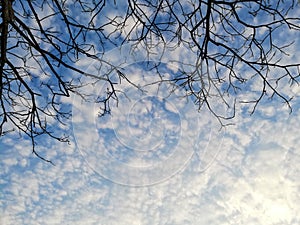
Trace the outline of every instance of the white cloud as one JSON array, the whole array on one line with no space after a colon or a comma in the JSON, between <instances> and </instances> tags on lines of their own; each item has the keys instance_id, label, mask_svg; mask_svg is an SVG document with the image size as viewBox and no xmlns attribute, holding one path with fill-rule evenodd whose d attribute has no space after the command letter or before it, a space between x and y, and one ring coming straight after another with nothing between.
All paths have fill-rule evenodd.
<instances>
[{"instance_id":1,"label":"white cloud","mask_svg":"<svg viewBox=\"0 0 300 225\"><path fill-rule=\"evenodd\" d=\"M144 117L134 120L132 127L124 127L128 119L123 113L128 111L130 103L122 105L114 113L116 125L105 119L94 121L96 116L93 104L83 104L78 100L73 101L74 107L73 123L78 146L62 144L47 139L42 140L38 148L40 153L50 158L57 166L53 166L33 157L29 140L17 139L13 136L1 136L0 169L0 223L8 225L29 224L128 224L185 224L296 224L300 223L299 209L300 201L299 189L300 157L299 147L300 114L297 100L292 115L274 103L263 102L253 116L243 114L243 104L237 112L236 125L227 128L224 135L217 132L219 126L210 120L209 113L203 110L200 119L189 109L183 109L187 104L170 98L171 103L164 106L169 113L165 118L159 110L159 126L150 123L141 125L140 120L150 120L151 111L157 109L149 102L137 106L135 113L139 115L143 112ZM181 115L181 129L186 137L175 147L189 148L196 139L196 153L180 173L169 173L162 182L144 187L131 187L114 183L103 178L95 166L101 164L106 176L115 181L121 178L125 181L142 184L166 175L181 160L175 157L173 162L165 160L169 155L162 156L162 149L156 157L163 161L161 170L151 171L145 175L143 169L137 172L134 167L140 167L142 163L156 163L155 154L145 154L148 158L144 159L138 154L132 156L130 151L124 150L124 145L107 134L99 134L95 131L101 127L105 133L110 128L118 132L126 142L136 141L135 145L150 144L159 139L159 135L145 138L142 144L137 142L136 136L141 136L142 128L153 125L152 130L160 128L167 130L174 129L175 119L169 118L172 113ZM186 57L186 49L178 49L170 54L171 60L191 62L193 57ZM132 72L131 79L140 79L141 69L132 64L126 67ZM121 167L118 161L105 161L107 156L119 157L120 161L128 163ZM151 82L151 74L144 73L145 79L140 82ZM157 92L157 87L151 86L148 91L154 96ZM291 91L299 97L299 89L295 85ZM253 82L252 89L259 90L257 83ZM82 156L76 147L85 148ZM198 128L200 134L193 139L188 137L193 137ZM253 97L254 93L249 91L245 97ZM83 62L82 66L88 67L89 63ZM91 86L83 91L93 91ZM119 52L115 51L111 56L117 56ZM120 89L129 85L123 83ZM86 153L87 161L83 160ZM160 88L162 93L166 89ZM120 58L127 55L123 53ZM162 131L156 130L158 134Z\"/></svg>"},{"instance_id":2,"label":"white cloud","mask_svg":"<svg viewBox=\"0 0 300 225\"><path fill-rule=\"evenodd\" d=\"M300 200L299 191L300 184L297 178L300 171L299 163L300 155L296 146L299 146L298 130L299 110L287 118L279 110L271 118L261 119L259 114L247 119L238 115L236 126L228 129L216 161L212 162L204 172L199 164L202 154L198 158L194 157L185 170L181 173L160 184L141 188L134 188L111 183L92 171L72 145L69 150L63 151L63 145L52 145L51 151L56 151L56 167L31 158L28 154L17 154L30 145L29 141L25 147L15 143L5 150L13 153L1 162L1 189L3 193L1 208L2 224L60 224L64 223L81 224L129 224L167 224L297 224L300 220L298 213ZM29 156L31 163L22 163ZM219 145L211 142L208 146Z\"/></svg>"}]
</instances>

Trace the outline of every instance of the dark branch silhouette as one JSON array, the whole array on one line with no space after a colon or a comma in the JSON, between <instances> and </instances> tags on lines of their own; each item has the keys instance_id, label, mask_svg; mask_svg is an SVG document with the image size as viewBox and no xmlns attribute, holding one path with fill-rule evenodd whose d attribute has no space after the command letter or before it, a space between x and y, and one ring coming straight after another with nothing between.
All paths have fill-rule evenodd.
<instances>
[{"instance_id":1,"label":"dark branch silhouette","mask_svg":"<svg viewBox=\"0 0 300 225\"><path fill-rule=\"evenodd\" d=\"M293 33L300 34L300 18L292 12L300 4L294 0L287 2L280 0L270 1L266 0L256 1L242 0L222 1L208 0L204 1L150 0L131 0L120 2L109 2L104 0L90 1L72 0L68 1L54 0L35 1L1 0L1 9L0 104L0 132L2 136L14 130L29 137L32 143L33 154L51 163L36 150L36 136L47 135L61 142L69 142L68 136L55 129L48 121L54 121L64 124L71 116L70 108L62 106L62 99L70 97L71 93L81 96L84 101L87 97L80 91L86 84L82 82L82 77L88 77L94 82L100 80L107 83L106 97L95 100L99 104L100 116L110 113L110 101L118 101L117 82L110 76L113 70L120 80L125 80L135 86L128 75L121 72L121 65L114 65L102 58L103 54L114 47L130 43L133 51L142 48L149 55L159 46L167 48L169 53L181 45L190 50L189 54L194 56L196 60L192 64L178 60L179 72L170 79L165 79L161 73L159 61L153 68L161 79L159 82L172 82L186 90L186 95L191 97L201 110L205 105L222 124L235 116L236 102L253 105L251 113L255 111L261 101L266 97L273 98L278 97L292 110L290 102L293 97L283 91L281 85L298 85L299 80L300 62L286 60L292 47L296 44L293 40L283 41L277 38L284 32L285 37ZM90 73L78 66L78 62L89 59L99 62L99 66L111 68L106 74L96 74ZM244 87L254 80L259 83L260 90L253 98L241 100L240 95L247 91ZM233 109L231 115L221 115L214 107L215 99L219 99L227 107ZM228 96L234 97L234 101L228 101Z\"/></svg>"}]
</instances>

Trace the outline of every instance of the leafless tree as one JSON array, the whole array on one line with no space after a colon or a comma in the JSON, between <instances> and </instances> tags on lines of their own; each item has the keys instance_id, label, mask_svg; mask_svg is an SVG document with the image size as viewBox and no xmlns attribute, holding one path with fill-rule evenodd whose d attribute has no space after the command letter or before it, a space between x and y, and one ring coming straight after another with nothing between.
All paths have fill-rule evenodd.
<instances>
[{"instance_id":1,"label":"leafless tree","mask_svg":"<svg viewBox=\"0 0 300 225\"><path fill-rule=\"evenodd\" d=\"M297 37L300 32L299 5L298 1L268 0L253 1L247 0L230 0L226 1L208 0L203 1L153 0L108 1L102 0L86 1L78 0L14 0L1 0L1 49L0 82L1 110L0 132L2 136L13 129L31 138L33 149L33 153L44 160L48 161L36 151L36 136L47 135L59 141L68 142L68 137L61 133L58 128L47 121L63 123L70 117L70 110L61 100L68 97L73 93L86 97L79 89L87 84L82 82L81 77L89 77L95 82L101 80L107 83L106 97L98 101L102 104L100 115L110 112L109 102L119 100L115 88L116 80L111 78L112 71L116 72L119 79L125 79L130 83L130 78L119 65L114 65L102 58L103 54L114 47L130 43L133 51L138 48L149 54L158 46L162 46L172 52L182 45L189 50L189 54L195 57L194 61L189 63L179 60L175 62L180 66L179 72L167 81L160 72L160 61L153 66L161 82L171 82L186 90L187 96L191 96L200 109L206 106L221 123L235 116L235 109L239 94L247 91L247 85L253 81L258 82L260 90L254 98L239 100L244 103L253 104L252 114L263 98L281 98L291 109L290 102L293 97L285 93L281 86L299 85L300 60L288 61L289 51L298 44L292 39L283 41L282 34ZM99 61L99 67L106 66L110 68L106 74L91 74L81 69L77 62L88 58ZM232 115L220 115L213 106L214 98L220 99L223 104L232 109ZM228 96L233 97L234 101L228 101Z\"/></svg>"}]
</instances>

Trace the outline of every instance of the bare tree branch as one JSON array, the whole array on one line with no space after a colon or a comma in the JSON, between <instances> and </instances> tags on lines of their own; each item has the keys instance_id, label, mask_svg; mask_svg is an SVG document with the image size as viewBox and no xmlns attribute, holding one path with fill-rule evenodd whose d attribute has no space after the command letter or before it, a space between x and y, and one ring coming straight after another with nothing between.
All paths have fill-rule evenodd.
<instances>
[{"instance_id":1,"label":"bare tree branch","mask_svg":"<svg viewBox=\"0 0 300 225\"><path fill-rule=\"evenodd\" d=\"M179 54L178 59L169 59L178 65L178 72L167 78L163 76L162 62L156 62L152 68L158 78L152 82L168 82L186 90L186 97L193 99L199 110L205 107L224 125L229 124L236 114L237 103L250 104L252 107L251 114L255 112L260 103L266 98L279 98L292 110L291 100L295 97L285 91L284 85L299 85L300 77L300 59L291 60L292 48L299 47L296 40L283 40L280 34L299 36L300 28L300 18L295 13L299 3L294 0L288 2L281 0L267 1L234 0L230 1L212 0L199 1L157 0L130 0L121 2L68 0L21 1L1 0L1 28L0 99L0 137L15 130L30 137L34 155L48 162L52 162L36 150L36 137L46 135L59 141L68 142L68 136L48 125L50 120L55 121L59 124L65 124L71 114L70 110L63 106L62 99L69 97L71 93L78 95L85 101L89 98L82 90L87 84L82 81L84 76L93 84L102 81L108 86L95 101L99 106L100 117L111 112L110 104L113 100L118 105L120 91L117 86L122 80L142 91L138 84L132 81L130 75L123 72L122 65L116 65L102 56L113 47L121 47L129 42L133 55L136 50L143 50L149 59L159 51L158 60L168 58L168 54ZM245 86L255 81L259 91L253 92L250 98L240 98L243 94L252 90L245 90ZM91 72L79 64L87 60L96 62L97 66ZM222 114L216 110L216 102L231 110L231 114ZM186 49L185 56L175 51L179 49Z\"/></svg>"}]
</instances>

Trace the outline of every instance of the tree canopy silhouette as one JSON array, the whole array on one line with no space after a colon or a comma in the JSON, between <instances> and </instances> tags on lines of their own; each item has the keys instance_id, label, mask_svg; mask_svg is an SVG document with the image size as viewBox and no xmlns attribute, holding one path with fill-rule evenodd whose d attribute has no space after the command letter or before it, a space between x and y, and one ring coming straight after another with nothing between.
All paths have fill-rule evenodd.
<instances>
[{"instance_id":1,"label":"tree canopy silhouette","mask_svg":"<svg viewBox=\"0 0 300 225\"><path fill-rule=\"evenodd\" d=\"M70 109L63 106L64 98L69 98L71 93L79 95L85 100L84 94L79 89L85 85L81 77L89 77L96 81L101 80L107 83L106 97L99 102L100 116L110 112L110 101L117 101L116 80L111 78L110 74L113 70L118 77L132 83L129 75L122 73L122 65L113 65L102 57L109 50L129 43L133 52L137 49L141 49L150 55L159 46L168 49L168 53L175 52L181 45L188 49L186 58L192 56L196 59L190 63L179 59L175 62L180 65L179 73L168 79L162 76L158 61L153 67L161 82L171 82L186 90L186 95L191 97L199 108L207 107L221 123L235 116L235 109L237 101L250 104L253 113L263 98L280 98L292 110L290 103L293 96L285 92L286 88L298 85L300 66L299 57L291 55L297 43L293 38L300 37L299 3L294 0L288 1L278 0L270 1L230 0L226 1L210 0L201 1L153 0L108 1L102 0L87 1L77 0L45 0L41 1L31 0L1 0L1 24L0 105L0 132L1 136L13 130L26 135L31 139L34 154L47 161L36 149L36 137L46 134L59 141L68 142L68 136L58 131L56 122L64 124L71 115ZM87 59L98 60L99 67L106 66L112 68L106 74L87 73L80 65L80 61ZM230 116L219 114L212 105L216 98L227 107L232 108ZM239 98L241 93L251 91L249 85L255 82L259 88L250 99ZM235 100L228 101L228 95Z\"/></svg>"}]
</instances>

